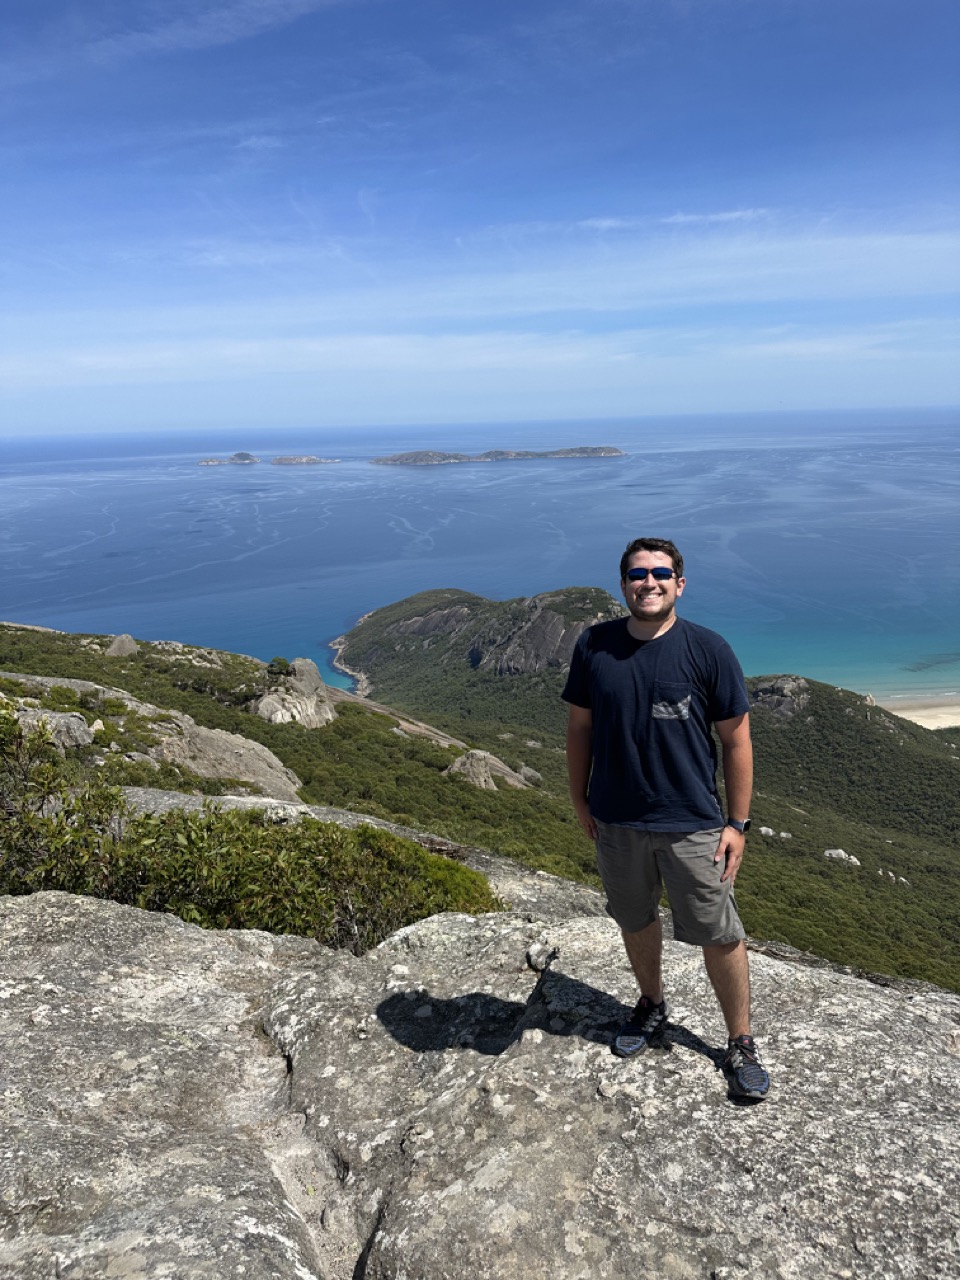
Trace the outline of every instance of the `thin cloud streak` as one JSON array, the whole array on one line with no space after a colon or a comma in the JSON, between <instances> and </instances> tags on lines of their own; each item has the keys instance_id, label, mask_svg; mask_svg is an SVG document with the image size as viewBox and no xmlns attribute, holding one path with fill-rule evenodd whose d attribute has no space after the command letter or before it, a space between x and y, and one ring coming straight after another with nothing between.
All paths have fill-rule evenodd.
<instances>
[{"instance_id":1,"label":"thin cloud streak","mask_svg":"<svg viewBox=\"0 0 960 1280\"><path fill-rule=\"evenodd\" d=\"M690 213L678 212L662 219L663 223L680 225L697 224L751 222L770 216L771 210L766 208L747 208L733 210L705 213Z\"/></svg>"},{"instance_id":2,"label":"thin cloud streak","mask_svg":"<svg viewBox=\"0 0 960 1280\"><path fill-rule=\"evenodd\" d=\"M447 381L455 372L515 372L533 378L563 370L566 376L610 377L611 369L633 367L641 372L648 361L673 361L685 366L716 361L876 362L911 356L920 349L934 355L949 355L960 336L956 327L930 320L810 333L795 325L736 330L695 327L629 329L601 335L576 330L557 334L504 331L463 334L349 334L307 338L186 340L162 343L93 344L0 359L0 381L12 389L33 385L109 385L226 378L233 380L282 373L360 374L401 372L436 375L442 370Z\"/></svg>"},{"instance_id":3,"label":"thin cloud streak","mask_svg":"<svg viewBox=\"0 0 960 1280\"><path fill-rule=\"evenodd\" d=\"M679 309L837 301L870 306L880 299L945 297L960 286L960 230L895 234L758 236L736 234L617 242L616 251L554 245L511 266L495 253L473 253L467 267L416 258L389 262L381 259L374 270L362 241L312 235L308 240L263 238L196 241L145 247L104 246L104 268L144 262L160 273L203 271L209 279L204 301L189 307L79 308L74 313L39 302L9 320L7 346L32 330L53 335L81 324L85 331L232 333L244 328L271 333L301 326L383 330L437 324L501 325L536 318L539 325L633 314L642 321L658 321ZM261 296L259 280L247 275L266 265L291 272L287 292ZM230 304L215 302L218 278L229 291Z\"/></svg>"},{"instance_id":4,"label":"thin cloud streak","mask_svg":"<svg viewBox=\"0 0 960 1280\"><path fill-rule=\"evenodd\" d=\"M321 9L356 2L352 0L239 0L202 9L184 6L182 12L169 12L165 19L136 29L134 16L118 30L94 33L74 23L51 27L52 38L46 47L21 51L1 64L7 88L55 75L66 66L78 60L101 66L123 62L143 56L189 52L227 45L251 38L271 29L286 26Z\"/></svg>"}]
</instances>

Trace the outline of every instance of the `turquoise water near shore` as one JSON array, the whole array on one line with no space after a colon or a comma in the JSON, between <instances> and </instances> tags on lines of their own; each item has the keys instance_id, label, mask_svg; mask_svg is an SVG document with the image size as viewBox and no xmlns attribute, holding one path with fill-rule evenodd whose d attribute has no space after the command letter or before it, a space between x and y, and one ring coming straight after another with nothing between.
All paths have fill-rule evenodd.
<instances>
[{"instance_id":1,"label":"turquoise water near shore","mask_svg":"<svg viewBox=\"0 0 960 1280\"><path fill-rule=\"evenodd\" d=\"M426 588L454 586L499 600L574 585L601 586L616 594L618 557L626 541L640 532L673 537L688 560L684 614L726 635L749 673L794 672L878 696L960 692L960 417L942 410L891 414L815 414L347 431L237 433L229 438L199 434L0 441L0 618L76 631L129 632L146 639L174 639L255 654L313 657L332 681L347 683L330 665L329 642L374 608ZM627 457L419 467L371 466L370 457L419 447L476 453L488 448L547 448L586 444L617 445ZM244 449L261 457L304 452L342 459L335 465L198 467L198 458Z\"/></svg>"}]
</instances>

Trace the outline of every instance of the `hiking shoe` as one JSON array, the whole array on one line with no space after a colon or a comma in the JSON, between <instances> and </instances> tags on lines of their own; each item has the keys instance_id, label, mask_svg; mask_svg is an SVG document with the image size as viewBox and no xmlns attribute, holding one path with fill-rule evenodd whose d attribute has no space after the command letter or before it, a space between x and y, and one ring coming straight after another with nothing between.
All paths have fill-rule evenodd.
<instances>
[{"instance_id":1,"label":"hiking shoe","mask_svg":"<svg viewBox=\"0 0 960 1280\"><path fill-rule=\"evenodd\" d=\"M761 1099L765 1097L769 1088L769 1077L761 1062L758 1049L752 1037L744 1034L730 1039L721 1065L729 1085L730 1092L739 1097Z\"/></svg>"},{"instance_id":2,"label":"hiking shoe","mask_svg":"<svg viewBox=\"0 0 960 1280\"><path fill-rule=\"evenodd\" d=\"M642 996L630 1017L621 1025L613 1041L612 1048L613 1053L621 1057L631 1057L644 1051L652 1044L662 1042L662 1037L667 1025L669 1010L666 999L656 1005L648 996Z\"/></svg>"}]
</instances>

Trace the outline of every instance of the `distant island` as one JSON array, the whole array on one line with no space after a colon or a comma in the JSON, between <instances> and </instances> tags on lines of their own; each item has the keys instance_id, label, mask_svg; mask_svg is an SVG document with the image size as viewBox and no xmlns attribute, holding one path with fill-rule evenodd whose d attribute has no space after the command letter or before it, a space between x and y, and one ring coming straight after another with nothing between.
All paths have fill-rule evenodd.
<instances>
[{"instance_id":1,"label":"distant island","mask_svg":"<svg viewBox=\"0 0 960 1280\"><path fill-rule=\"evenodd\" d=\"M477 455L427 450L413 451L369 459L371 463L382 465L408 465L423 466L462 463L480 463L532 459L616 457L627 456L619 449L608 446L585 446L545 451L519 450L490 450ZM224 458L210 457L199 460L198 466L248 465L260 463L260 458L242 450ZM284 455L270 459L272 465L292 466L334 464L340 460L310 455Z\"/></svg>"},{"instance_id":2,"label":"distant island","mask_svg":"<svg viewBox=\"0 0 960 1280\"><path fill-rule=\"evenodd\" d=\"M302 455L300 456L278 456L271 459L272 465L282 465L287 466L332 464L337 463L339 459L324 458L311 455Z\"/></svg>"},{"instance_id":3,"label":"distant island","mask_svg":"<svg viewBox=\"0 0 960 1280\"><path fill-rule=\"evenodd\" d=\"M233 454L228 458L206 458L199 461L198 465L203 466L238 465L246 465L255 464L260 461L257 457L247 452L238 452Z\"/></svg>"},{"instance_id":4,"label":"distant island","mask_svg":"<svg viewBox=\"0 0 960 1280\"><path fill-rule=\"evenodd\" d=\"M626 456L620 449L606 446L585 446L547 451L513 450L492 450L476 455L430 451L414 451L370 459L372 463L383 465L413 465L420 466L532 459L567 458L616 457Z\"/></svg>"},{"instance_id":5,"label":"distant island","mask_svg":"<svg viewBox=\"0 0 960 1280\"><path fill-rule=\"evenodd\" d=\"M331 464L338 462L338 459L323 458L311 455L290 455L273 457L270 461L274 465L283 465L287 466ZM260 459L247 452L237 452L227 458L217 458L213 457L202 459L197 463L201 466L247 465L260 463Z\"/></svg>"}]
</instances>

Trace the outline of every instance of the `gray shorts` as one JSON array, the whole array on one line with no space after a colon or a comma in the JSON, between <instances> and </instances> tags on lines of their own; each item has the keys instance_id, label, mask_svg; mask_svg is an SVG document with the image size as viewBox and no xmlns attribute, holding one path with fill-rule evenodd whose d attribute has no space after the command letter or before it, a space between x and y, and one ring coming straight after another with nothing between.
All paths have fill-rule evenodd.
<instances>
[{"instance_id":1,"label":"gray shorts","mask_svg":"<svg viewBox=\"0 0 960 1280\"><path fill-rule=\"evenodd\" d=\"M713 862L721 834L721 828L690 832L658 832L597 822L596 852L599 872L607 897L607 910L623 931L638 932L655 920L664 886L673 916L674 938L696 946L727 944L745 938L730 882L721 882L725 864Z\"/></svg>"}]
</instances>

